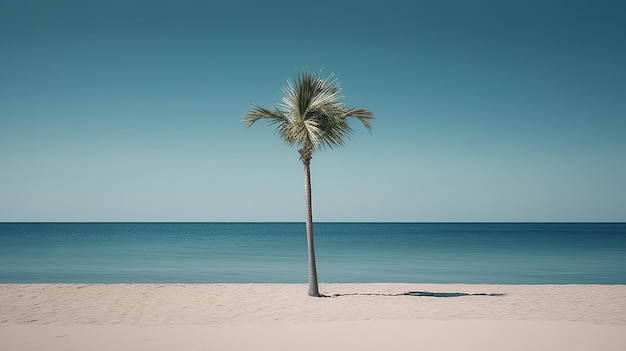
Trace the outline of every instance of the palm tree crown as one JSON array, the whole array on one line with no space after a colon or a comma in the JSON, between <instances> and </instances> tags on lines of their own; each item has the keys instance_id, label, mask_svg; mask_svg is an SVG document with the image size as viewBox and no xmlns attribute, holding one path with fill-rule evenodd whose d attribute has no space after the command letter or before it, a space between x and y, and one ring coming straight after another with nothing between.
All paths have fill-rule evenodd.
<instances>
[{"instance_id":1,"label":"palm tree crown","mask_svg":"<svg viewBox=\"0 0 626 351\"><path fill-rule=\"evenodd\" d=\"M371 132L372 112L361 108L347 108L340 100L341 91L338 81L332 73L325 78L317 77L304 70L294 81L288 81L284 88L282 101L276 109L270 110L257 106L252 107L243 119L243 125L248 128L260 119L267 119L269 124L276 125L276 133L290 146L300 146L301 150L309 153L318 148L332 148L342 146L350 137L353 131L347 121L348 116L356 118Z\"/></svg>"}]
</instances>

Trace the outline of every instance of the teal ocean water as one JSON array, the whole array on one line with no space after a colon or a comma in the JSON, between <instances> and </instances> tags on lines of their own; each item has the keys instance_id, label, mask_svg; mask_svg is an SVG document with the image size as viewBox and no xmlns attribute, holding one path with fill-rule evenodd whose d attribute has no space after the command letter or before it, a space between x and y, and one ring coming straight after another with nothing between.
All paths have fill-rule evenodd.
<instances>
[{"instance_id":1,"label":"teal ocean water","mask_svg":"<svg viewBox=\"0 0 626 351\"><path fill-rule=\"evenodd\" d=\"M323 283L348 282L466 283L511 284L626 284L626 223L315 223L315 236L319 280ZM0 223L0 283L306 283L307 267L305 229L303 223Z\"/></svg>"}]
</instances>

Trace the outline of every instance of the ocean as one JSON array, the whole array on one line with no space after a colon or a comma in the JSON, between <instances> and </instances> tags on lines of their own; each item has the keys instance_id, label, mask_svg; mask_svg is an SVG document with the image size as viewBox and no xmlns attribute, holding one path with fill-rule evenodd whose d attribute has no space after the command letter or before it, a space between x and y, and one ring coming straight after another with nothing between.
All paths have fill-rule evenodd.
<instances>
[{"instance_id":1,"label":"ocean","mask_svg":"<svg viewBox=\"0 0 626 351\"><path fill-rule=\"evenodd\" d=\"M626 284L626 223L314 223L318 275L320 283L393 282L416 283L539 284ZM285 223L0 223L0 283L306 283L308 278L305 223Z\"/></svg>"}]
</instances>

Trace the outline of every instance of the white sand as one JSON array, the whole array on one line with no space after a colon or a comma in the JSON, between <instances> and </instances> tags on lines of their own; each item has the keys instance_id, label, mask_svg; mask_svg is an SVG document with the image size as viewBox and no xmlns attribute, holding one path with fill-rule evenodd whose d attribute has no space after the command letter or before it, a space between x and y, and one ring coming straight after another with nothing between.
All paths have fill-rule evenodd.
<instances>
[{"instance_id":1,"label":"white sand","mask_svg":"<svg viewBox=\"0 0 626 351\"><path fill-rule=\"evenodd\" d=\"M234 284L190 285L0 285L0 350L335 350L396 350L400 349L451 350L626 350L626 285L433 285L411 284L323 284L320 289L323 294L340 296L323 298L308 298L306 285ZM405 292L434 292L429 296L410 296Z\"/></svg>"}]
</instances>

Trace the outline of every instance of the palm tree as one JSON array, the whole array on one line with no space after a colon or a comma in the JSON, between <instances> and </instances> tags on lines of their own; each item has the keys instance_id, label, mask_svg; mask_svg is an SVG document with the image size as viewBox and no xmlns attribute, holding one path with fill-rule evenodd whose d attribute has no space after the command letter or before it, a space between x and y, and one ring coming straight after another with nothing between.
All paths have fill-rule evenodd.
<instances>
[{"instance_id":1,"label":"palm tree","mask_svg":"<svg viewBox=\"0 0 626 351\"><path fill-rule=\"evenodd\" d=\"M314 151L321 148L332 149L343 145L350 137L353 132L347 120L350 116L356 118L371 132L371 122L373 118L373 113L365 109L359 108L348 108L342 103L340 94L341 90L337 79L331 74L323 78L304 71L293 81L288 80L286 85L283 89L283 98L279 106L271 110L254 105L243 118L242 123L246 128L251 126L257 121L263 119L267 120L269 125L276 125L276 134L289 146L298 146L301 160L304 166L304 174L307 240L309 272L309 288L308 295L316 297L320 296L318 284L314 249L310 173L310 162Z\"/></svg>"}]
</instances>

